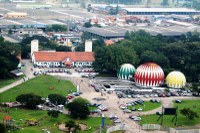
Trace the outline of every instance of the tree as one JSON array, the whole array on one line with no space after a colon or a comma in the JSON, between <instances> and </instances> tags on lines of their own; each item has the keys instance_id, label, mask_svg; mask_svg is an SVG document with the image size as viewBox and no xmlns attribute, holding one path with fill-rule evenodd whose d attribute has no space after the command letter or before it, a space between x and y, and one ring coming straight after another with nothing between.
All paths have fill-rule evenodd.
<instances>
[{"instance_id":1,"label":"tree","mask_svg":"<svg viewBox=\"0 0 200 133\"><path fill-rule=\"evenodd\" d=\"M87 105L89 102L85 99L81 98L77 98L75 99L70 103L67 105L67 107L71 113L72 117L76 118L80 118L81 119L86 118L89 114L89 109Z\"/></svg>"},{"instance_id":2,"label":"tree","mask_svg":"<svg viewBox=\"0 0 200 133\"><path fill-rule=\"evenodd\" d=\"M23 38L23 40L21 42L21 52L22 58L29 58L29 54L31 50L31 45L30 45L32 40L36 39L38 40L40 44L40 48L43 49L56 49L57 45L56 43L55 45L55 43L51 41L47 38L43 36L40 36L36 35L34 36Z\"/></svg>"},{"instance_id":3,"label":"tree","mask_svg":"<svg viewBox=\"0 0 200 133\"><path fill-rule=\"evenodd\" d=\"M6 127L2 124L0 122L0 133L6 133Z\"/></svg>"},{"instance_id":4,"label":"tree","mask_svg":"<svg viewBox=\"0 0 200 133\"><path fill-rule=\"evenodd\" d=\"M71 50L72 52L71 47L65 46L58 46L57 48L56 46L56 51L71 52Z\"/></svg>"},{"instance_id":5,"label":"tree","mask_svg":"<svg viewBox=\"0 0 200 133\"><path fill-rule=\"evenodd\" d=\"M64 105L66 102L66 98L63 96L59 94L51 94L49 95L48 96L48 97L51 103L55 104L56 105Z\"/></svg>"},{"instance_id":6,"label":"tree","mask_svg":"<svg viewBox=\"0 0 200 133\"><path fill-rule=\"evenodd\" d=\"M75 121L71 120L70 120L65 123L65 127L67 127L69 132L74 131L72 132L76 133L76 131L80 130L80 126L78 124L77 125Z\"/></svg>"},{"instance_id":7,"label":"tree","mask_svg":"<svg viewBox=\"0 0 200 133\"><path fill-rule=\"evenodd\" d=\"M169 5L169 1L167 0L162 0L164 1L160 4L164 6L168 6Z\"/></svg>"},{"instance_id":8,"label":"tree","mask_svg":"<svg viewBox=\"0 0 200 133\"><path fill-rule=\"evenodd\" d=\"M20 102L21 104L28 108L35 109L37 106L38 105L43 103L45 101L43 101L41 96L36 95L32 93L27 93L29 94L22 94L16 97L16 101Z\"/></svg>"},{"instance_id":9,"label":"tree","mask_svg":"<svg viewBox=\"0 0 200 133\"><path fill-rule=\"evenodd\" d=\"M169 66L169 60L166 56L161 53L156 53L152 51L145 51L141 54L140 61L141 65L143 63L150 62L154 62L158 64L162 67L163 66L166 68L170 67Z\"/></svg>"},{"instance_id":10,"label":"tree","mask_svg":"<svg viewBox=\"0 0 200 133\"><path fill-rule=\"evenodd\" d=\"M17 57L20 53L20 49L19 45L13 44L9 42L5 41L4 40L1 36L0 38L0 67L1 65L0 70L0 79L4 79L9 78L11 77L10 72L12 70L16 69L19 63L19 59Z\"/></svg>"},{"instance_id":11,"label":"tree","mask_svg":"<svg viewBox=\"0 0 200 133\"><path fill-rule=\"evenodd\" d=\"M126 63L137 64L138 62L138 57L134 49L132 49L119 45L114 45L110 46L105 46L100 48L99 46L95 51L95 55L94 53L95 60L93 64L93 66L96 71L103 72L116 73L119 69L122 64Z\"/></svg>"},{"instance_id":12,"label":"tree","mask_svg":"<svg viewBox=\"0 0 200 133\"><path fill-rule=\"evenodd\" d=\"M191 108L185 108L181 110L180 111L182 115L183 115L190 120L194 120L195 118L199 118L198 114L192 110L189 109Z\"/></svg>"},{"instance_id":13,"label":"tree","mask_svg":"<svg viewBox=\"0 0 200 133\"><path fill-rule=\"evenodd\" d=\"M195 93L196 91L199 97L200 94L200 87L198 83L192 83L192 89Z\"/></svg>"},{"instance_id":14,"label":"tree","mask_svg":"<svg viewBox=\"0 0 200 133\"><path fill-rule=\"evenodd\" d=\"M0 42L4 42L4 39L1 35L0 38Z\"/></svg>"},{"instance_id":15,"label":"tree","mask_svg":"<svg viewBox=\"0 0 200 133\"><path fill-rule=\"evenodd\" d=\"M66 32L67 31L67 27L64 25L55 24L48 26L46 29L47 32Z\"/></svg>"},{"instance_id":16,"label":"tree","mask_svg":"<svg viewBox=\"0 0 200 133\"><path fill-rule=\"evenodd\" d=\"M48 116L50 116L56 118L59 116L59 112L55 110L50 110L47 112Z\"/></svg>"},{"instance_id":17,"label":"tree","mask_svg":"<svg viewBox=\"0 0 200 133\"><path fill-rule=\"evenodd\" d=\"M85 22L83 26L83 27L88 28L92 27L92 24L89 22Z\"/></svg>"}]
</instances>

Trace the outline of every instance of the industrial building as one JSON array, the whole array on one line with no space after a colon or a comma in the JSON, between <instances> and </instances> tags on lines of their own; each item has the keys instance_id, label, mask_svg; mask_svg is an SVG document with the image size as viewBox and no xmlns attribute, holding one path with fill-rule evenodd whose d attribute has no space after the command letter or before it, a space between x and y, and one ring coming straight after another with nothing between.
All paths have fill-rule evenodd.
<instances>
[{"instance_id":1,"label":"industrial building","mask_svg":"<svg viewBox=\"0 0 200 133\"><path fill-rule=\"evenodd\" d=\"M127 15L173 15L171 14L178 15L195 15L200 14L200 11L194 10L195 9L181 8L122 8L127 11Z\"/></svg>"},{"instance_id":2,"label":"industrial building","mask_svg":"<svg viewBox=\"0 0 200 133\"><path fill-rule=\"evenodd\" d=\"M5 14L4 17L5 18L27 18L28 16L28 14L24 12L9 12Z\"/></svg>"},{"instance_id":3,"label":"industrial building","mask_svg":"<svg viewBox=\"0 0 200 133\"><path fill-rule=\"evenodd\" d=\"M90 34L91 36L95 38L110 39L114 39L118 38L119 39L124 38L125 34L127 31L132 32L142 30L144 30L149 33L153 36L155 36L159 34L161 34L164 36L174 36L178 37L182 35L182 34L186 34L188 32L192 32L196 31L198 32L200 31L200 27L198 26L192 25L192 26L187 24L185 27L186 23L181 23L182 22L176 23L172 23L175 21L169 21L167 24L170 22L170 25L163 25L159 26L160 25L151 26L145 25L147 26L120 26L122 27L116 26L112 26L99 28L97 27L86 28L82 28L82 32L83 31ZM184 24L184 26L182 25Z\"/></svg>"}]
</instances>

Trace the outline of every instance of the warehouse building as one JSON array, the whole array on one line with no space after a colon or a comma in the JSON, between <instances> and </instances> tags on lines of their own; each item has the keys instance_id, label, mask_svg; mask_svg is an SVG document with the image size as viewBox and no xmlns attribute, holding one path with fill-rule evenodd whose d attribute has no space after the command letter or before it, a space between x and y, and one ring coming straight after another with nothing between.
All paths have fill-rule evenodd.
<instances>
[{"instance_id":1,"label":"warehouse building","mask_svg":"<svg viewBox=\"0 0 200 133\"><path fill-rule=\"evenodd\" d=\"M7 18L27 18L28 16L28 14L24 12L9 12L5 14L4 17Z\"/></svg>"},{"instance_id":2,"label":"warehouse building","mask_svg":"<svg viewBox=\"0 0 200 133\"><path fill-rule=\"evenodd\" d=\"M195 15L200 14L200 11L194 10L195 9L181 8L122 8L127 11L127 15L173 15L171 14L178 15Z\"/></svg>"}]
</instances>

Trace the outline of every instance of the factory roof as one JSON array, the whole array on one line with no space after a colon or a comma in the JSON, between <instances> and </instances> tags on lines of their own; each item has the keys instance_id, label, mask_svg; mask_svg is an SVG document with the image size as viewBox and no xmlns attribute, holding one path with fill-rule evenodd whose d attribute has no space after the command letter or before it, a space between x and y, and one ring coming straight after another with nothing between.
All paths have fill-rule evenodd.
<instances>
[{"instance_id":1,"label":"factory roof","mask_svg":"<svg viewBox=\"0 0 200 133\"><path fill-rule=\"evenodd\" d=\"M183 8L122 8L129 12L200 12L200 11L197 11L193 9Z\"/></svg>"}]
</instances>

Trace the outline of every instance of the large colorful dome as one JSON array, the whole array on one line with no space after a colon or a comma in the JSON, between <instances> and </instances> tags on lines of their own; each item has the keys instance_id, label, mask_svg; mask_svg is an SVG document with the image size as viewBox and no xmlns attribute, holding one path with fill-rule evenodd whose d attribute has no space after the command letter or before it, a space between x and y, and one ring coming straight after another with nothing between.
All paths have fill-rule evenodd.
<instances>
[{"instance_id":1,"label":"large colorful dome","mask_svg":"<svg viewBox=\"0 0 200 133\"><path fill-rule=\"evenodd\" d=\"M133 65L126 63L128 64L125 64L121 65L121 67L117 75L119 79L127 80L131 77L132 77L135 72L135 67Z\"/></svg>"},{"instance_id":2,"label":"large colorful dome","mask_svg":"<svg viewBox=\"0 0 200 133\"><path fill-rule=\"evenodd\" d=\"M147 87L151 87L158 86L162 84L164 80L164 73L161 67L158 65L154 63L146 63L141 65L136 69L136 70L134 78L136 85L141 86Z\"/></svg>"},{"instance_id":3,"label":"large colorful dome","mask_svg":"<svg viewBox=\"0 0 200 133\"><path fill-rule=\"evenodd\" d=\"M186 83L186 79L183 73L182 73L178 71L173 71L169 73L166 78L166 83L168 87L175 88L183 88L184 87Z\"/></svg>"}]
</instances>

